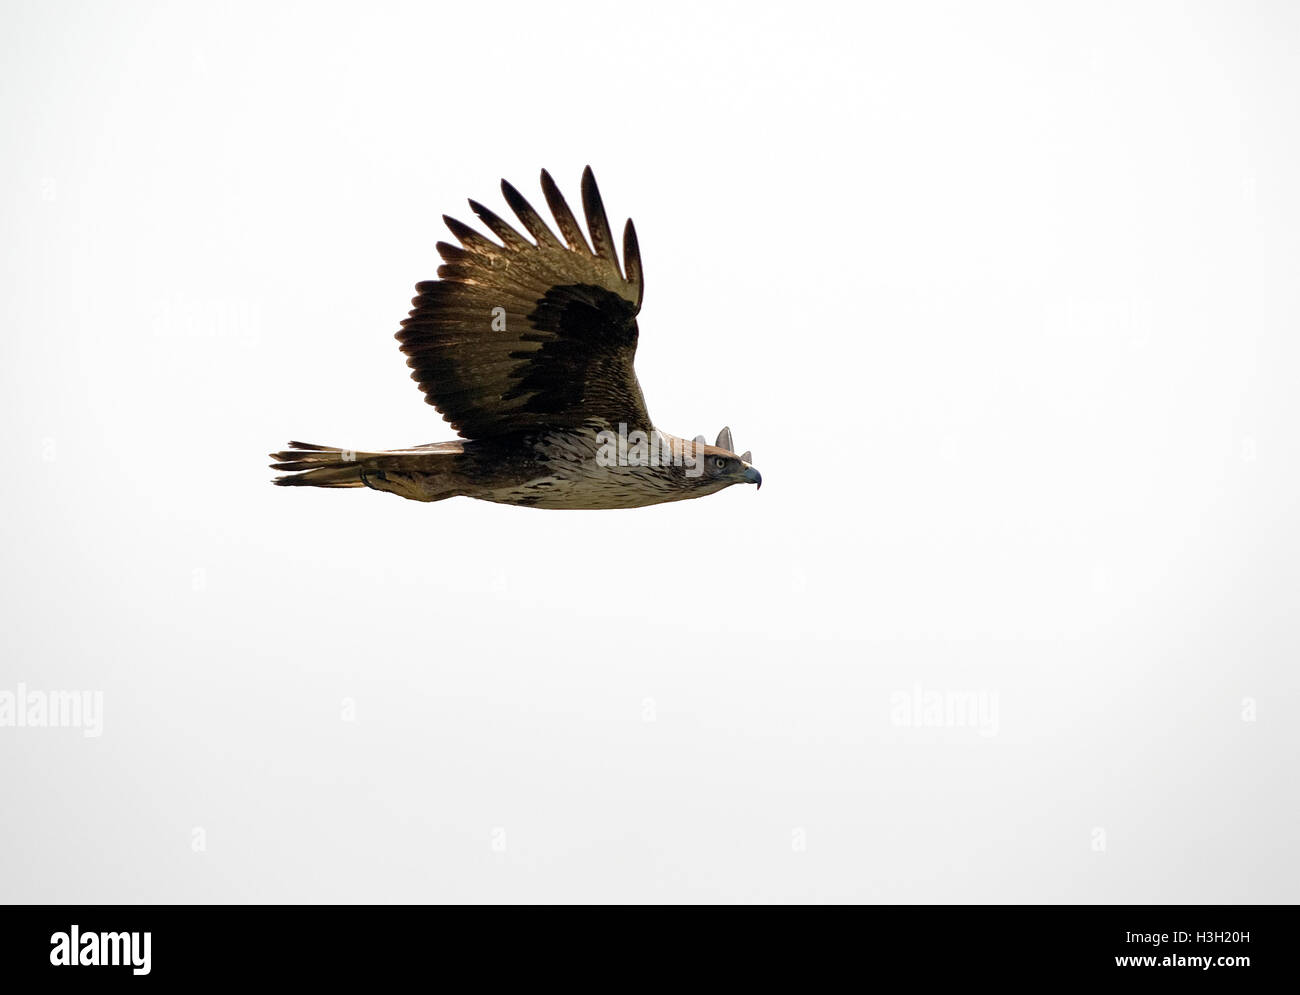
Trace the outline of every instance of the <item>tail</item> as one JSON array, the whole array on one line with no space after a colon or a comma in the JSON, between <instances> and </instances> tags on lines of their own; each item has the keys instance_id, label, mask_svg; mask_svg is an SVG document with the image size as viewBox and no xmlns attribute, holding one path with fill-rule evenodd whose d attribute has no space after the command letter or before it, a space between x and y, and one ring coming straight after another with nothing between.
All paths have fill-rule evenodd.
<instances>
[{"instance_id":1,"label":"tail","mask_svg":"<svg viewBox=\"0 0 1300 995\"><path fill-rule=\"evenodd\" d=\"M273 469L290 472L273 480L277 486L306 486L330 488L366 487L392 492L414 500L433 501L463 493L456 471L456 458L463 450L462 442L444 442L402 450L374 452L360 452L291 441L287 450L271 454Z\"/></svg>"}]
</instances>

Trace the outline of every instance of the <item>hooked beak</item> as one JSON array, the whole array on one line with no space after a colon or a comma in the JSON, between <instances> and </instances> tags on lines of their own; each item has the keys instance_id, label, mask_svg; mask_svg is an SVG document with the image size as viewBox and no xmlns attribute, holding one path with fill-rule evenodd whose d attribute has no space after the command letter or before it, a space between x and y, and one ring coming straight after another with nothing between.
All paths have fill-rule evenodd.
<instances>
[{"instance_id":1,"label":"hooked beak","mask_svg":"<svg viewBox=\"0 0 1300 995\"><path fill-rule=\"evenodd\" d=\"M762 476L756 468L749 466L744 471L742 478L745 482L755 484L761 490Z\"/></svg>"}]
</instances>

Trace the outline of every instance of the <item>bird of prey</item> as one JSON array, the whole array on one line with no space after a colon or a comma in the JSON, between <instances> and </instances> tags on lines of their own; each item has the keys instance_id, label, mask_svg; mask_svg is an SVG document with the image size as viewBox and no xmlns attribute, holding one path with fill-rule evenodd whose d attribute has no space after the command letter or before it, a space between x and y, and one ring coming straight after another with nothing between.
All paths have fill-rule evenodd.
<instances>
[{"instance_id":1,"label":"bird of prey","mask_svg":"<svg viewBox=\"0 0 1300 995\"><path fill-rule=\"evenodd\" d=\"M438 243L440 279L418 283L412 309L397 337L419 389L463 438L391 451L361 452L294 442L273 457L279 486L366 487L425 502L463 496L499 503L550 509L631 508L704 496L738 483L762 484L749 452L734 453L730 429L724 428L712 445L659 432L652 422L633 368L643 290L642 262L632 221L623 229L623 269L591 167L583 172L581 191L590 243L552 178L544 169L540 183L560 234L559 238L514 186L502 180L501 191L531 240L489 209L471 199L468 205L499 242L452 218L443 219L460 244Z\"/></svg>"}]
</instances>

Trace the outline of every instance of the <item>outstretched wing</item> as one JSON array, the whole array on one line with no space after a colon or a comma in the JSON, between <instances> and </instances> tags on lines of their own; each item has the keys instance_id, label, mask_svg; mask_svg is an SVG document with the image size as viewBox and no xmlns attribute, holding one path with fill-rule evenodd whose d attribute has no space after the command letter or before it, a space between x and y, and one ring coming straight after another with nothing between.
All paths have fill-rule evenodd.
<instances>
[{"instance_id":1,"label":"outstretched wing","mask_svg":"<svg viewBox=\"0 0 1300 995\"><path fill-rule=\"evenodd\" d=\"M397 337L421 390L457 431L469 438L483 438L517 431L598 422L615 428L619 422L648 430L651 425L633 368L638 332L636 322L643 291L642 269L635 231L629 219L624 232L625 275L620 268L610 228L590 166L582 178L582 199L591 245L548 172L541 171L542 187L564 243L513 186L502 180L502 193L533 241L486 208L471 200L471 209L502 243L498 244L453 218L443 218L461 246L439 242L439 280L419 283L411 311Z\"/></svg>"}]
</instances>

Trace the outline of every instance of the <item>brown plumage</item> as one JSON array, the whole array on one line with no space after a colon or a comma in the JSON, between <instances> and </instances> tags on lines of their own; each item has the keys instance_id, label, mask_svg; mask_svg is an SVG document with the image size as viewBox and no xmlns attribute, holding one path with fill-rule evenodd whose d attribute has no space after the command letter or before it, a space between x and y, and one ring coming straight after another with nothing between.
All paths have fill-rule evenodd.
<instances>
[{"instance_id":1,"label":"brown plumage","mask_svg":"<svg viewBox=\"0 0 1300 995\"><path fill-rule=\"evenodd\" d=\"M470 207L500 244L453 218L443 218L460 245L439 242L438 280L419 283L411 312L397 336L419 389L464 439L384 452L354 452L291 441L289 450L273 454L273 468L290 472L274 481L281 486L369 487L423 502L458 496L543 508L604 508L633 507L702 496L737 483L762 483L747 454L736 455L726 428L712 446L658 432L651 420L633 368L644 276L633 222L623 228L623 268L591 168L586 168L581 187L587 234L545 169L540 181L560 238L513 186L502 180L502 193L531 240L489 209L471 199Z\"/></svg>"}]
</instances>

